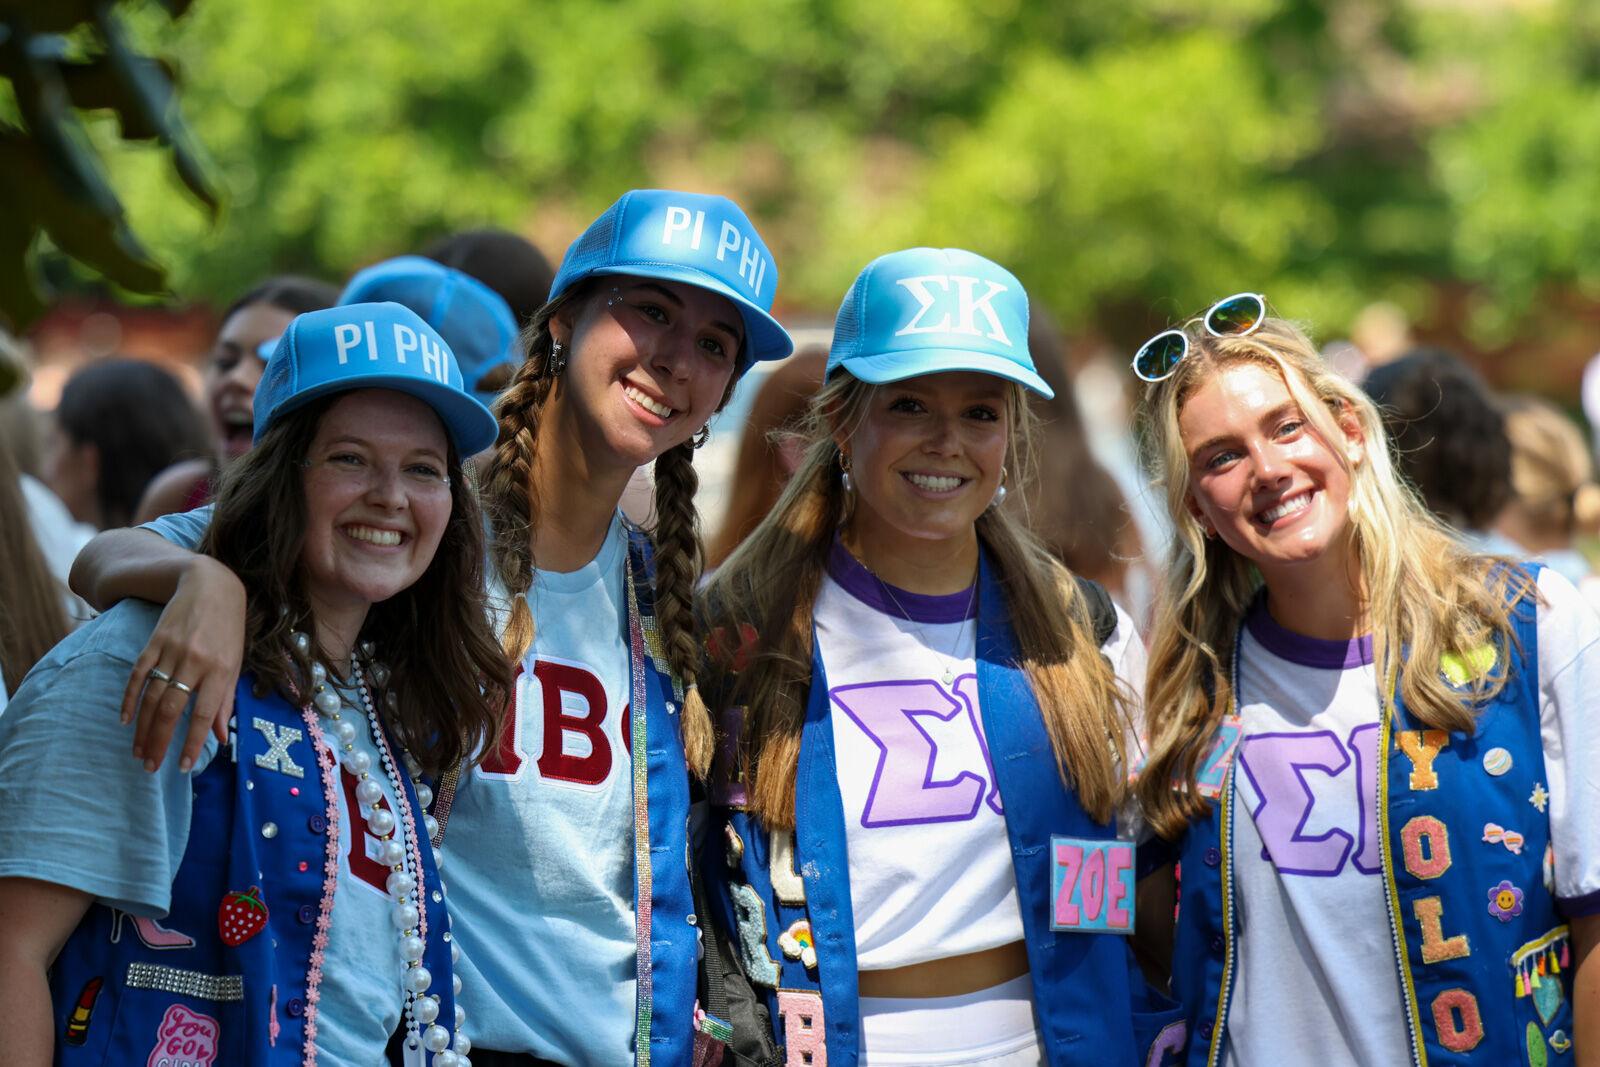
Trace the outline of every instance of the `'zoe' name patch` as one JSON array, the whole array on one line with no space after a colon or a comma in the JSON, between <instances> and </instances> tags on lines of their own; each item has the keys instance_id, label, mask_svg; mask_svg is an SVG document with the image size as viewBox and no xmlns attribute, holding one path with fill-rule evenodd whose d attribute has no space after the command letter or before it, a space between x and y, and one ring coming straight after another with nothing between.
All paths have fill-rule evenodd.
<instances>
[{"instance_id":1,"label":"'zoe' name patch","mask_svg":"<svg viewBox=\"0 0 1600 1067\"><path fill-rule=\"evenodd\" d=\"M1134 931L1135 897L1135 845L1130 842L1114 840L1096 840L1054 836L1051 840L1052 888L1051 930L1131 935Z\"/></svg>"}]
</instances>

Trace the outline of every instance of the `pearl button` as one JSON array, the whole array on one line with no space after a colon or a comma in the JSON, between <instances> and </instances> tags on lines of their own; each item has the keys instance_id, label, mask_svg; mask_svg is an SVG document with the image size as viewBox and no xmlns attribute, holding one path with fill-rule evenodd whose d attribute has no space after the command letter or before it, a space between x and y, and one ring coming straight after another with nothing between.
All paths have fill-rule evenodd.
<instances>
[{"instance_id":1,"label":"pearl button","mask_svg":"<svg viewBox=\"0 0 1600 1067\"><path fill-rule=\"evenodd\" d=\"M261 833L263 837L270 840L276 837L278 833L278 827L276 823L270 821L263 824L261 828Z\"/></svg>"}]
</instances>

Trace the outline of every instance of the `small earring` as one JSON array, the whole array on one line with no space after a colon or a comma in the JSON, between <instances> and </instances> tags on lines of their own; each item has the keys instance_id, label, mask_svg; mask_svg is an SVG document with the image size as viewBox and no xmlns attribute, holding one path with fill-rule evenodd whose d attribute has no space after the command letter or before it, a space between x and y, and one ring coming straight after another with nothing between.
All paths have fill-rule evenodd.
<instances>
[{"instance_id":1,"label":"small earring","mask_svg":"<svg viewBox=\"0 0 1600 1067\"><path fill-rule=\"evenodd\" d=\"M562 343L558 341L553 341L547 364L548 373L552 376L559 376L564 370L566 363L566 359Z\"/></svg>"},{"instance_id":2,"label":"small earring","mask_svg":"<svg viewBox=\"0 0 1600 1067\"><path fill-rule=\"evenodd\" d=\"M611 295L606 302L607 307L612 307L622 301L620 289L614 287L611 291Z\"/></svg>"},{"instance_id":3,"label":"small earring","mask_svg":"<svg viewBox=\"0 0 1600 1067\"><path fill-rule=\"evenodd\" d=\"M839 458L839 464L841 472L841 486L847 495L853 493L854 488L851 473L851 462L848 453L841 452Z\"/></svg>"},{"instance_id":4,"label":"small earring","mask_svg":"<svg viewBox=\"0 0 1600 1067\"><path fill-rule=\"evenodd\" d=\"M706 425L693 436L691 443L693 449L698 450L706 446L711 438L711 431L709 425Z\"/></svg>"}]
</instances>

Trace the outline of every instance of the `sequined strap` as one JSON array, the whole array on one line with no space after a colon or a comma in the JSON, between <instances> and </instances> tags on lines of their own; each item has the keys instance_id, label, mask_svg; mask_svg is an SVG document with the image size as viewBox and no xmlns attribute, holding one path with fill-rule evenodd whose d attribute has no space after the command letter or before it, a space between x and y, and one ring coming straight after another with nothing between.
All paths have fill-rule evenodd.
<instances>
[{"instance_id":1,"label":"sequined strap","mask_svg":"<svg viewBox=\"0 0 1600 1067\"><path fill-rule=\"evenodd\" d=\"M431 845L436 848L442 845L457 786L461 772L459 766L447 770L441 777L435 790L435 797L430 812L436 820L436 830L430 840ZM514 704L511 713L515 714Z\"/></svg>"},{"instance_id":2,"label":"sequined strap","mask_svg":"<svg viewBox=\"0 0 1600 1067\"><path fill-rule=\"evenodd\" d=\"M651 951L653 876L651 865L648 789L647 695L645 685L646 656L643 626L631 562L626 571L632 697L630 722L633 788L636 894L636 969L637 983L635 1061L636 1067L650 1067L650 1038L653 998Z\"/></svg>"}]
</instances>

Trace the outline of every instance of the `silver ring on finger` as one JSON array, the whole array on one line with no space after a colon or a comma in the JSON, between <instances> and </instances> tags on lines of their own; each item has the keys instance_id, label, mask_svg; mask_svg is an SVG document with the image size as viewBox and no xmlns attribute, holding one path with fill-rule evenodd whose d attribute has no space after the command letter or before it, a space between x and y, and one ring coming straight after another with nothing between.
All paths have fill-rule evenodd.
<instances>
[{"instance_id":1,"label":"silver ring on finger","mask_svg":"<svg viewBox=\"0 0 1600 1067\"><path fill-rule=\"evenodd\" d=\"M170 679L169 682L170 687L186 694L192 694L193 690L191 686L175 679Z\"/></svg>"},{"instance_id":2,"label":"silver ring on finger","mask_svg":"<svg viewBox=\"0 0 1600 1067\"><path fill-rule=\"evenodd\" d=\"M171 676L157 667L152 667L149 672L149 677L164 683L173 684Z\"/></svg>"}]
</instances>

